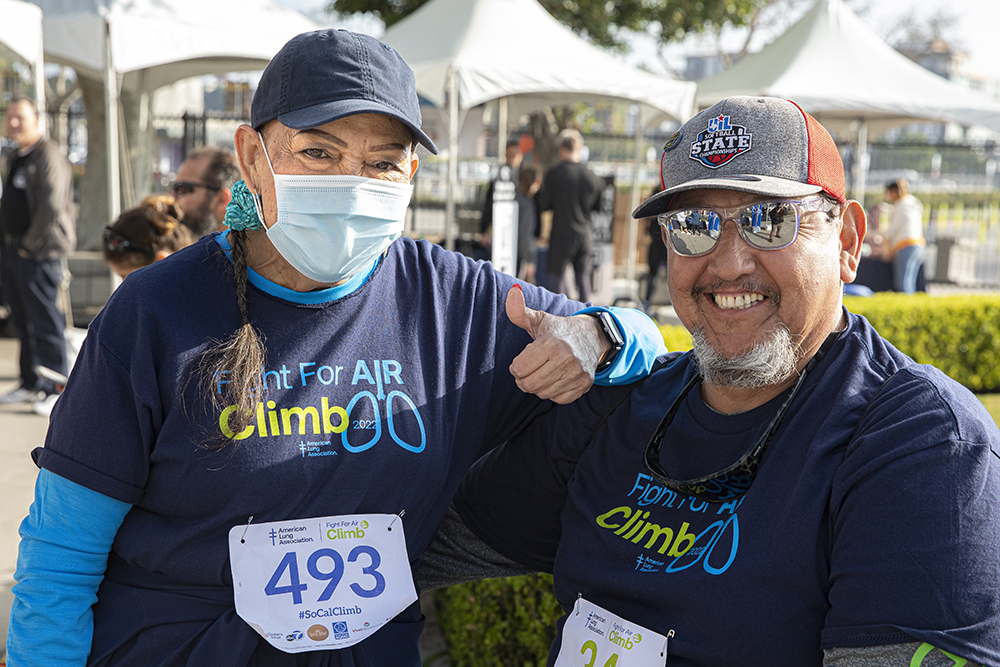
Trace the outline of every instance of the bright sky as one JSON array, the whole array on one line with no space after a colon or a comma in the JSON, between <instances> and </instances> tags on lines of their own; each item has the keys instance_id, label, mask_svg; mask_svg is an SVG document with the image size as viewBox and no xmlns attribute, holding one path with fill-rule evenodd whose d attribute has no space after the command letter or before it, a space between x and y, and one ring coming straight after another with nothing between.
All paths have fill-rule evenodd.
<instances>
[{"instance_id":1,"label":"bright sky","mask_svg":"<svg viewBox=\"0 0 1000 667\"><path fill-rule=\"evenodd\" d=\"M872 0L871 25L888 26L892 22L882 17L896 18L904 15L909 11L913 11L924 18L942 8L959 18L954 30L955 40L960 48L971 55L970 70L1000 80L1000 41L997 37L997 30L1000 25L1000 4L994 0ZM875 28L881 34L883 30Z\"/></svg>"},{"instance_id":2,"label":"bright sky","mask_svg":"<svg viewBox=\"0 0 1000 667\"><path fill-rule=\"evenodd\" d=\"M852 7L869 7L862 17L877 33L884 36L905 15L914 15L919 18L926 18L943 8L958 18L952 33L957 46L971 55L970 71L1000 80L1000 3L995 0L848 0ZM307 14L324 6L328 0L276 0L281 4L294 8ZM750 50L758 50L798 18L811 4L801 3L803 7L798 15L792 16L777 34L764 35L753 44ZM655 51L637 44L636 52L628 59L633 62L646 60L652 66L655 60ZM348 28L378 35L380 31L378 26L371 23L352 21ZM698 53L699 47L694 39L672 50L671 54ZM683 63L675 60L675 66ZM733 43L742 43L739 38Z\"/></svg>"},{"instance_id":3,"label":"bright sky","mask_svg":"<svg viewBox=\"0 0 1000 667\"><path fill-rule=\"evenodd\" d=\"M949 33L955 46L970 55L969 71L1000 80L1000 41L997 37L997 29L1000 24L1000 4L994 0L847 0L849 4L876 33L884 37L906 16L913 16L919 20L928 18L942 9L956 17L955 27ZM774 30L756 37L751 45L751 51L756 51L774 39L802 16L813 5L808 2L800 2L798 11L792 14ZM671 50L671 54L699 53L699 38L696 37ZM741 46L744 38L741 34L730 39L735 49Z\"/></svg>"}]
</instances>

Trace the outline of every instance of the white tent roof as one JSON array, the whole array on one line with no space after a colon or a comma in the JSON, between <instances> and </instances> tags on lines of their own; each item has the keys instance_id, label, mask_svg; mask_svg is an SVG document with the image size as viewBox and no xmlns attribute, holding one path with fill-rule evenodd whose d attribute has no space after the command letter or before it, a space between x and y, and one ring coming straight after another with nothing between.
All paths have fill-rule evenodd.
<instances>
[{"instance_id":1,"label":"white tent roof","mask_svg":"<svg viewBox=\"0 0 1000 667\"><path fill-rule=\"evenodd\" d=\"M561 24L533 0L432 0L387 30L382 40L395 48L415 71L418 92L439 107L445 107L448 73L451 66L456 69L460 108L470 108L490 100L511 96L524 96L516 107L523 112L570 101L604 96L640 102L676 120L685 120L693 112L694 84L672 80L633 68L585 41Z\"/></svg>"},{"instance_id":2,"label":"white tent roof","mask_svg":"<svg viewBox=\"0 0 1000 667\"><path fill-rule=\"evenodd\" d=\"M20 0L0 0L0 14L3 18L0 22L0 56L22 60L33 66L38 60L41 53L42 37L42 13L37 7Z\"/></svg>"},{"instance_id":3,"label":"white tent roof","mask_svg":"<svg viewBox=\"0 0 1000 667\"><path fill-rule=\"evenodd\" d=\"M736 95L765 95L792 99L824 123L863 119L877 121L885 125L919 119L957 122L964 125L979 125L1000 131L1000 106L984 96L958 86L912 62L889 46L840 0L817 0L815 6L783 35L756 54L748 56L729 70L700 84L697 99L700 107L706 107L726 97Z\"/></svg>"},{"instance_id":4,"label":"white tent roof","mask_svg":"<svg viewBox=\"0 0 1000 667\"><path fill-rule=\"evenodd\" d=\"M45 51L48 60L73 67L80 76L99 79L105 68L105 20L109 31L113 66L122 77L122 88L152 90L184 78L207 74L263 68L274 54L293 36L320 27L296 11L278 5L270 0L241 0L237 2L216 2L209 0L32 0L44 13Z\"/></svg>"}]
</instances>

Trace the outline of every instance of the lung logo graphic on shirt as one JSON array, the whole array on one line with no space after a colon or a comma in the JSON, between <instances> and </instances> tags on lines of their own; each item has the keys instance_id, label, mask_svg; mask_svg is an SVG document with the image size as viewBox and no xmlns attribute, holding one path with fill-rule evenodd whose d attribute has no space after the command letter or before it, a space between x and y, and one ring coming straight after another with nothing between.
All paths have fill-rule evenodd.
<instances>
[{"instance_id":1,"label":"lung logo graphic on shirt","mask_svg":"<svg viewBox=\"0 0 1000 667\"><path fill-rule=\"evenodd\" d=\"M402 363L392 359L356 359L352 366L310 361L284 362L279 368L265 369L260 373L263 386L270 393L256 402L251 418L238 433L235 427L238 405L229 405L219 413L218 426L223 437L234 439L288 437L303 458L338 456L343 452L361 454L384 440L414 454L421 454L427 447L427 433L418 403L423 404L418 394L416 401L407 391ZM224 386L230 383L229 370L216 373L215 384L220 395ZM299 388L316 390L290 399L286 392Z\"/></svg>"}]
</instances>

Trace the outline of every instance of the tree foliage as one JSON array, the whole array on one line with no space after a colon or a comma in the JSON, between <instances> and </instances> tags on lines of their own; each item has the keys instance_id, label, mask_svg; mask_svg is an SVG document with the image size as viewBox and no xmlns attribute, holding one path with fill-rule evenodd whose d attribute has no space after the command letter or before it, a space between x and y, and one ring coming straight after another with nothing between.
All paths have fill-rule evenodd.
<instances>
[{"instance_id":1,"label":"tree foliage","mask_svg":"<svg viewBox=\"0 0 1000 667\"><path fill-rule=\"evenodd\" d=\"M889 30L885 39L899 51L912 60L919 62L922 57L936 52L941 53L951 50L961 50L961 44L956 35L958 20L957 15L946 9L938 9L932 13L921 15L914 12L908 12L898 16L893 26Z\"/></svg>"},{"instance_id":2,"label":"tree foliage","mask_svg":"<svg viewBox=\"0 0 1000 667\"><path fill-rule=\"evenodd\" d=\"M541 5L557 19L595 44L608 48L623 50L627 48L627 37L630 32L649 32L664 42L681 40L691 32L699 32L728 25L739 26L747 25L761 8L770 4L771 0L540 0ZM422 6L428 0L332 0L326 9L341 15L369 12L389 27Z\"/></svg>"},{"instance_id":3,"label":"tree foliage","mask_svg":"<svg viewBox=\"0 0 1000 667\"><path fill-rule=\"evenodd\" d=\"M744 54L755 29L767 27L773 17L786 17L791 6L808 0L536 0L556 19L595 45L614 50L627 51L630 37L639 32L652 37L659 45L661 63L668 70L673 71L664 47L670 43L680 41L693 33L707 33L715 38L719 54L727 65L732 63L721 47L721 34L725 27L746 27L748 35L742 51L736 55L736 60ZM531 115L530 125L535 141L535 155L545 169L556 160L555 137L560 130L574 124L574 107L554 107ZM330 0L326 8L328 12L344 16L356 14L370 14L390 27L419 8L429 0Z\"/></svg>"}]
</instances>

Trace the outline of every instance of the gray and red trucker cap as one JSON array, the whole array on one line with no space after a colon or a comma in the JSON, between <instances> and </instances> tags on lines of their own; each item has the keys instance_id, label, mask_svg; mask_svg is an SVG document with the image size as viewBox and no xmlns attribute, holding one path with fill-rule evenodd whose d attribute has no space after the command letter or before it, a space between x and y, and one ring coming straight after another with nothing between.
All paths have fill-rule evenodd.
<instances>
[{"instance_id":1,"label":"gray and red trucker cap","mask_svg":"<svg viewBox=\"0 0 1000 667\"><path fill-rule=\"evenodd\" d=\"M649 217L666 211L674 194L693 189L724 189L780 198L795 198L823 192L844 203L846 186L843 164L835 143L828 131L794 102L770 97L729 97L692 117L664 145L661 161L662 191L644 201L631 215L635 218Z\"/></svg>"}]
</instances>

